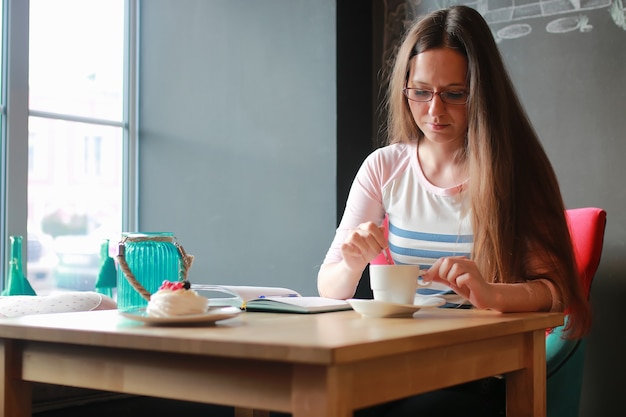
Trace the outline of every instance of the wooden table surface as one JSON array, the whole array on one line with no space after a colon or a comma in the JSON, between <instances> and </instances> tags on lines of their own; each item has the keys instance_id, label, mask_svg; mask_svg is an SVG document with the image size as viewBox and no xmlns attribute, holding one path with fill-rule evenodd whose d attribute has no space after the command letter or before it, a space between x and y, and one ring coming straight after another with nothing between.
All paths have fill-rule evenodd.
<instances>
[{"instance_id":1,"label":"wooden table surface","mask_svg":"<svg viewBox=\"0 0 626 417\"><path fill-rule=\"evenodd\" d=\"M290 412L296 417L315 416L349 417L355 409L492 375L507 374L507 416L545 416L545 329L562 324L564 315L557 313L530 313L508 314L475 310L422 309L411 318L364 318L352 311L308 315L261 313L246 313L210 326L150 326L122 317L116 310L42 315L0 320L0 367L3 377L0 381L0 417L26 417L31 415L31 382L40 382L159 397L228 405L250 409Z\"/></svg>"}]
</instances>

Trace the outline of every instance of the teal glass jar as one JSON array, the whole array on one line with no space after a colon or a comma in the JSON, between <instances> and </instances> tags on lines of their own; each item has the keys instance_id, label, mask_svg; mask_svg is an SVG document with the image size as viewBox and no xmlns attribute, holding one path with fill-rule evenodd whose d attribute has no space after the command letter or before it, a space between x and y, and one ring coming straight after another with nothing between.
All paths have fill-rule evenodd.
<instances>
[{"instance_id":1,"label":"teal glass jar","mask_svg":"<svg viewBox=\"0 0 626 417\"><path fill-rule=\"evenodd\" d=\"M23 267L22 247L23 237L21 236L10 236L10 253L8 273L5 282L5 286L0 295L4 296L21 295L36 295L36 294L25 275Z\"/></svg>"},{"instance_id":2,"label":"teal glass jar","mask_svg":"<svg viewBox=\"0 0 626 417\"><path fill-rule=\"evenodd\" d=\"M177 242L172 232L151 232L149 233L124 233L120 242L118 257L119 265L117 279L117 301L119 309L127 309L147 306L150 296L158 290L164 280L177 281L185 279L186 273L184 260L186 256L181 246Z\"/></svg>"}]
</instances>

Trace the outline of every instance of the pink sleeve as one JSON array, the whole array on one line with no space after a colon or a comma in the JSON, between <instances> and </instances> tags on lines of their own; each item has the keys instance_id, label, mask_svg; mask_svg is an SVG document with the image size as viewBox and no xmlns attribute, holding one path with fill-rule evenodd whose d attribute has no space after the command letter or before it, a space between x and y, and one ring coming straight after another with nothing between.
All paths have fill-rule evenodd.
<instances>
[{"instance_id":1,"label":"pink sleeve","mask_svg":"<svg viewBox=\"0 0 626 417\"><path fill-rule=\"evenodd\" d=\"M343 216L331 245L324 260L324 264L342 261L341 246L350 230L365 222L370 221L381 225L385 215L382 194L385 186L396 174L405 170L408 163L407 150L411 146L403 145L393 145L378 149L366 158L356 175L351 187L347 200Z\"/></svg>"}]
</instances>

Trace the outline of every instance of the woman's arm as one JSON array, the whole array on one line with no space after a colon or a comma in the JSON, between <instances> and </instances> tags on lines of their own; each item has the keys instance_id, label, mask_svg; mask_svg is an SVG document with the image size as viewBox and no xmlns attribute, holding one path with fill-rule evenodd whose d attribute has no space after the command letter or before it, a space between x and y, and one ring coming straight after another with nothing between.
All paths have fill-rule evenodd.
<instances>
[{"instance_id":1,"label":"woman's arm","mask_svg":"<svg viewBox=\"0 0 626 417\"><path fill-rule=\"evenodd\" d=\"M318 274L318 291L321 296L342 299L353 297L362 274L368 263L378 255L382 249L388 247L383 228L378 227L385 215L382 199L382 190L386 182L405 169L409 163L409 151L414 147L394 146L379 149L368 156L357 173L350 190L346 203L346 207L337 231Z\"/></svg>"},{"instance_id":2,"label":"woman's arm","mask_svg":"<svg viewBox=\"0 0 626 417\"><path fill-rule=\"evenodd\" d=\"M555 286L547 279L538 279L530 281L517 283L489 283L484 279L475 262L465 257L448 257L439 259L422 277L426 282L430 281L439 282L447 285L458 294L470 301L475 307L483 309L490 309L502 312L550 311L558 311L562 310L561 296Z\"/></svg>"},{"instance_id":3,"label":"woman's arm","mask_svg":"<svg viewBox=\"0 0 626 417\"><path fill-rule=\"evenodd\" d=\"M494 293L492 305L478 308L487 308L502 312L550 311L553 309L553 299L552 292L543 280L534 280L525 283L495 284L491 284Z\"/></svg>"},{"instance_id":4,"label":"woman's arm","mask_svg":"<svg viewBox=\"0 0 626 417\"><path fill-rule=\"evenodd\" d=\"M341 260L336 262L328 262L321 266L318 276L318 291L321 296L342 299L353 297L362 274L367 264L379 254L387 245L383 228L372 222L361 223L357 228L348 233L345 240L341 245Z\"/></svg>"},{"instance_id":5,"label":"woman's arm","mask_svg":"<svg viewBox=\"0 0 626 417\"><path fill-rule=\"evenodd\" d=\"M318 274L318 291L320 296L339 299L347 299L353 297L356 291L357 286L363 271L354 270L350 270L343 261L335 263L331 263L322 265Z\"/></svg>"}]
</instances>

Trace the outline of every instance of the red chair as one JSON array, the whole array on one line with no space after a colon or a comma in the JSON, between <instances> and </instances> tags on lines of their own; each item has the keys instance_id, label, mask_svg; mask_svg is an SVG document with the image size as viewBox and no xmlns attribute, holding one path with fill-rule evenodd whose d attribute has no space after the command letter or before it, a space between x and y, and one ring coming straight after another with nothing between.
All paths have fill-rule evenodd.
<instances>
[{"instance_id":1,"label":"red chair","mask_svg":"<svg viewBox=\"0 0 626 417\"><path fill-rule=\"evenodd\" d=\"M567 340L562 338L563 325L548 333L546 337L547 383L547 417L578 417L582 385L585 350L585 340ZM601 258L606 222L606 211L599 208L588 207L566 210L566 216L574 248L576 261L583 288L589 298L592 283ZM370 263L375 264L382 264L386 263L385 257L381 254ZM388 224L385 218L384 226Z\"/></svg>"},{"instance_id":2,"label":"red chair","mask_svg":"<svg viewBox=\"0 0 626 417\"><path fill-rule=\"evenodd\" d=\"M566 340L561 337L563 327L558 327L546 336L547 384L547 417L578 417L582 385L585 351L585 339L577 340ZM576 260L583 287L589 297L593 280L601 258L606 222L606 210L590 207L566 210L566 215L574 247Z\"/></svg>"}]
</instances>

